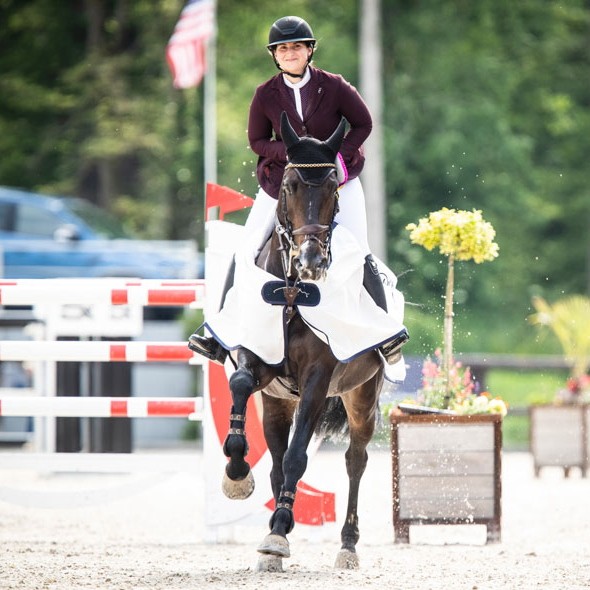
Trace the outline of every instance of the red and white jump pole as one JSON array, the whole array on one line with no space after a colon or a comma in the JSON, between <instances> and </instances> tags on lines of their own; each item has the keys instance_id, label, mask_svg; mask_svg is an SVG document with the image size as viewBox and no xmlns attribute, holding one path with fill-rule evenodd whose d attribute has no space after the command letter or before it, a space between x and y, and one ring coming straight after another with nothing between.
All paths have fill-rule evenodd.
<instances>
[{"instance_id":1,"label":"red and white jump pole","mask_svg":"<svg viewBox=\"0 0 590 590\"><path fill-rule=\"evenodd\" d=\"M187 344L183 342L96 341L14 341L0 341L0 361L61 361L94 362L186 362L197 365L204 365L207 361L200 355L195 354L187 348Z\"/></svg>"},{"instance_id":2,"label":"red and white jump pole","mask_svg":"<svg viewBox=\"0 0 590 590\"><path fill-rule=\"evenodd\" d=\"M0 305L9 305L66 304L91 305L98 304L152 306L179 306L190 305L203 308L205 299L205 280L171 280L167 281L118 279L26 279L0 279Z\"/></svg>"},{"instance_id":3,"label":"red and white jump pole","mask_svg":"<svg viewBox=\"0 0 590 590\"><path fill-rule=\"evenodd\" d=\"M0 416L23 417L73 417L114 418L177 417L188 418L192 420L202 420L203 404L203 398L140 398L118 397L68 397L26 396L1 396L0 401Z\"/></svg>"}]
</instances>

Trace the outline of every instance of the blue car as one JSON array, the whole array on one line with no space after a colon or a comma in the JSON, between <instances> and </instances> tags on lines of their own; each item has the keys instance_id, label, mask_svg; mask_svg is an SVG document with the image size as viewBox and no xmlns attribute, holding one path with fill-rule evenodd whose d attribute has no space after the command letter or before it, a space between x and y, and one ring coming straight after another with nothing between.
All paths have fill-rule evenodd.
<instances>
[{"instance_id":1,"label":"blue car","mask_svg":"<svg viewBox=\"0 0 590 590\"><path fill-rule=\"evenodd\" d=\"M126 234L118 220L105 211L82 199L69 197L53 197L0 186L0 278L61 278L130 277L146 279L187 279L202 276L202 265L198 256L195 243L191 241L145 241L132 239Z\"/></svg>"}]
</instances>

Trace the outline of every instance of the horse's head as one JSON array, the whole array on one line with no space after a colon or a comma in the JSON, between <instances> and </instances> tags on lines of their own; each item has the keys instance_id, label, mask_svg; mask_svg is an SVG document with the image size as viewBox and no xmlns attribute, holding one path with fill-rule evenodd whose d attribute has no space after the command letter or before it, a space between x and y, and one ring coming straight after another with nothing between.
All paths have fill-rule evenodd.
<instances>
[{"instance_id":1,"label":"horse's head","mask_svg":"<svg viewBox=\"0 0 590 590\"><path fill-rule=\"evenodd\" d=\"M329 139L321 141L311 137L299 137L292 128L284 111L281 118L281 135L286 147L289 162L285 170L277 209L278 223L277 229L289 243L289 254L286 269L288 275L293 269L301 280L319 280L325 276L330 260L330 241L333 220L338 209L338 184L336 174L335 161L344 136L345 124L344 118Z\"/></svg>"}]
</instances>

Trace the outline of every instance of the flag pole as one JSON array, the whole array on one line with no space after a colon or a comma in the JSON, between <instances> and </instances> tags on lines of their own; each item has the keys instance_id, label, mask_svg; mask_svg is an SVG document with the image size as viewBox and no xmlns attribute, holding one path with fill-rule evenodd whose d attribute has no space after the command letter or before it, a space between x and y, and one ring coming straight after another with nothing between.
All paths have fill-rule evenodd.
<instances>
[{"instance_id":1,"label":"flag pole","mask_svg":"<svg viewBox=\"0 0 590 590\"><path fill-rule=\"evenodd\" d=\"M215 1L213 1L214 19L213 31L207 43L207 67L204 78L204 148L203 152L204 156L204 187L205 191L208 182L217 183L217 136L216 113L216 50L217 28L217 17L216 19L217 6Z\"/></svg>"}]
</instances>

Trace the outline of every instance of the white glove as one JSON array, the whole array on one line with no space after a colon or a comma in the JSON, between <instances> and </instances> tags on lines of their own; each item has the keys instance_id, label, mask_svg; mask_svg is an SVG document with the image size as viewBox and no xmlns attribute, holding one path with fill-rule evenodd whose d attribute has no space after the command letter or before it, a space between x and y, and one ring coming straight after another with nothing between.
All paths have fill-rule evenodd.
<instances>
[{"instance_id":1,"label":"white glove","mask_svg":"<svg viewBox=\"0 0 590 590\"><path fill-rule=\"evenodd\" d=\"M340 187L346 183L348 179L348 172L342 156L340 153L338 153L335 161L337 176L338 183L339 187Z\"/></svg>"}]
</instances>

